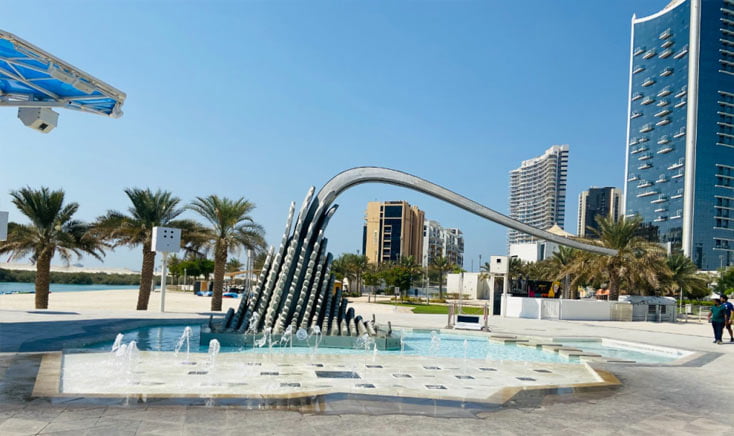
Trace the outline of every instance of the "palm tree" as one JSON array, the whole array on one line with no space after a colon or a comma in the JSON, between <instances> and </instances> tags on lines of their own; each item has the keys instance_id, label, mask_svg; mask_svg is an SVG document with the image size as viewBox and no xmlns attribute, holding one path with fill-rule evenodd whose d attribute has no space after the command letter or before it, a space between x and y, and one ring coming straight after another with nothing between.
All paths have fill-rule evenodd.
<instances>
[{"instance_id":1,"label":"palm tree","mask_svg":"<svg viewBox=\"0 0 734 436\"><path fill-rule=\"evenodd\" d=\"M128 209L128 215L115 211L108 211L105 215L98 218L94 225L94 231L97 236L111 243L113 247L124 246L134 247L141 245L143 257L141 272L141 279L136 310L147 310L151 290L156 253L151 251L153 227L160 226L174 227L182 229L182 242L199 244L201 228L197 223L189 220L175 220L184 210L179 207L180 199L174 196L170 192L158 190L154 193L149 189L129 188L124 191L132 204Z\"/></svg>"},{"instance_id":2,"label":"palm tree","mask_svg":"<svg viewBox=\"0 0 734 436\"><path fill-rule=\"evenodd\" d=\"M455 265L451 263L448 259L442 256L436 256L433 260L430 266L433 270L437 272L439 276L439 299L443 300L443 283L445 274L450 271L454 270Z\"/></svg>"},{"instance_id":3,"label":"palm tree","mask_svg":"<svg viewBox=\"0 0 734 436\"><path fill-rule=\"evenodd\" d=\"M51 191L46 186L37 190L27 187L10 193L14 205L30 220L32 224L9 223L7 242L0 242L0 254L10 253L14 260L30 255L36 266L35 291L35 309L48 309L50 274L50 265L53 257L57 253L67 264L73 255L80 257L84 252L100 260L104 254L103 249L104 245L88 231L90 226L72 218L80 206L76 203L64 204L64 190Z\"/></svg>"},{"instance_id":4,"label":"palm tree","mask_svg":"<svg viewBox=\"0 0 734 436\"><path fill-rule=\"evenodd\" d=\"M577 276L579 281L584 280L588 283L598 279L606 281L609 291L609 300L618 300L620 287L624 285L628 286L630 291L639 288L659 288L661 284L669 273L665 261L663 248L659 244L652 243L639 236L639 231L642 221L639 217L616 222L611 219L603 217L596 217L599 228L593 230L599 239L586 242L592 243L617 250L617 254L613 256L602 255L585 252L581 252L564 268L560 271L559 276L568 275Z\"/></svg>"},{"instance_id":5,"label":"palm tree","mask_svg":"<svg viewBox=\"0 0 734 436\"><path fill-rule=\"evenodd\" d=\"M679 253L669 256L666 260L667 265L671 272L668 284L668 289L674 294L680 292L682 297L683 294L692 295L700 295L704 296L708 294L707 279L698 274L697 267L693 261L685 255Z\"/></svg>"},{"instance_id":6,"label":"palm tree","mask_svg":"<svg viewBox=\"0 0 734 436\"><path fill-rule=\"evenodd\" d=\"M214 247L214 280L211 311L221 311L222 303L223 280L228 254L238 252L243 248L258 251L265 247L264 231L260 225L256 223L250 215L256 205L242 198L235 200L211 195L207 197L198 197L187 207L199 214L207 220L211 226L207 232L209 244Z\"/></svg>"},{"instance_id":7,"label":"palm tree","mask_svg":"<svg viewBox=\"0 0 734 436\"><path fill-rule=\"evenodd\" d=\"M563 287L563 298L574 298L570 291L571 277L567 274L560 274L566 267L572 263L577 254L577 250L566 246L559 246L557 251L555 251L549 260L549 264L554 275L554 279L563 279L564 286Z\"/></svg>"},{"instance_id":8,"label":"palm tree","mask_svg":"<svg viewBox=\"0 0 734 436\"><path fill-rule=\"evenodd\" d=\"M242 262L235 258L233 258L228 261L227 260L226 268L226 272L237 272L241 270L243 266Z\"/></svg>"}]
</instances>

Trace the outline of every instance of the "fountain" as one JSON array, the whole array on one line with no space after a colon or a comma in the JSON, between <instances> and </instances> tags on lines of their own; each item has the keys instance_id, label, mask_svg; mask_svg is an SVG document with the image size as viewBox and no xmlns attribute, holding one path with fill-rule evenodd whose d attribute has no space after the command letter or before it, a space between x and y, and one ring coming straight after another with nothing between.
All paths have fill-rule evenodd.
<instances>
[{"instance_id":1,"label":"fountain","mask_svg":"<svg viewBox=\"0 0 734 436\"><path fill-rule=\"evenodd\" d=\"M436 331L432 331L431 334L429 353L434 356L438 355L440 351L441 343L440 334Z\"/></svg>"},{"instance_id":2,"label":"fountain","mask_svg":"<svg viewBox=\"0 0 734 436\"><path fill-rule=\"evenodd\" d=\"M190 361L190 340L192 333L192 329L187 326L184 330L175 347L174 352L174 357L178 357L179 353L185 344L186 347L186 354L185 358L181 363L190 365L195 363Z\"/></svg>"},{"instance_id":3,"label":"fountain","mask_svg":"<svg viewBox=\"0 0 734 436\"><path fill-rule=\"evenodd\" d=\"M209 344L208 354L209 356L209 367L213 370L215 366L217 357L220 351L220 342L216 339L212 339Z\"/></svg>"}]
</instances>

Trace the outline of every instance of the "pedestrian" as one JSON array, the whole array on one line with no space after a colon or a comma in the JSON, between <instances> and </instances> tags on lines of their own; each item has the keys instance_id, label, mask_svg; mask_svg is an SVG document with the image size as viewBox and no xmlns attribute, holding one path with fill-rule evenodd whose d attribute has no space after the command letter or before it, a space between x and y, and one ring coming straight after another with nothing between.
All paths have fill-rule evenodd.
<instances>
[{"instance_id":1,"label":"pedestrian","mask_svg":"<svg viewBox=\"0 0 734 436\"><path fill-rule=\"evenodd\" d=\"M734 334L732 331L732 316L734 313L734 304L728 301L728 297L725 293L721 295L722 305L726 308L727 316L727 320L725 327L728 332L730 336L730 342L734 342Z\"/></svg>"},{"instance_id":2,"label":"pedestrian","mask_svg":"<svg viewBox=\"0 0 734 436\"><path fill-rule=\"evenodd\" d=\"M714 331L714 343L722 344L722 335L724 326L728 320L727 313L725 307L721 304L721 300L718 298L714 300L714 304L711 308L708 317L709 322L711 323Z\"/></svg>"}]
</instances>

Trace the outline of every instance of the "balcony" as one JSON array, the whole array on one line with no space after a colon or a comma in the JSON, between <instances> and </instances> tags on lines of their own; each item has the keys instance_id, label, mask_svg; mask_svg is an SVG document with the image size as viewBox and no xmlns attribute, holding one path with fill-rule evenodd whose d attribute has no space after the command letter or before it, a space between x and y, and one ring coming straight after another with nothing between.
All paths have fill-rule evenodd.
<instances>
[{"instance_id":1,"label":"balcony","mask_svg":"<svg viewBox=\"0 0 734 436\"><path fill-rule=\"evenodd\" d=\"M633 69L632 74L637 74L645 70L645 67L641 66L638 66Z\"/></svg>"},{"instance_id":2,"label":"balcony","mask_svg":"<svg viewBox=\"0 0 734 436\"><path fill-rule=\"evenodd\" d=\"M652 158L654 158L653 157L652 153L646 153L638 157L638 160L641 161L648 160Z\"/></svg>"},{"instance_id":3,"label":"balcony","mask_svg":"<svg viewBox=\"0 0 734 436\"><path fill-rule=\"evenodd\" d=\"M657 142L657 144L662 145L666 144L670 142L669 136L667 135L663 135Z\"/></svg>"},{"instance_id":4,"label":"balcony","mask_svg":"<svg viewBox=\"0 0 734 436\"><path fill-rule=\"evenodd\" d=\"M665 146L665 147L658 149L656 153L659 154L666 154L674 150L674 147L670 146Z\"/></svg>"},{"instance_id":5,"label":"balcony","mask_svg":"<svg viewBox=\"0 0 734 436\"><path fill-rule=\"evenodd\" d=\"M630 175L627 179L627 182L633 182L639 180L639 177L637 175L633 174L634 175Z\"/></svg>"},{"instance_id":6,"label":"balcony","mask_svg":"<svg viewBox=\"0 0 734 436\"><path fill-rule=\"evenodd\" d=\"M670 197L672 199L678 199L683 197L683 193L682 191L675 194Z\"/></svg>"},{"instance_id":7,"label":"balcony","mask_svg":"<svg viewBox=\"0 0 734 436\"><path fill-rule=\"evenodd\" d=\"M677 172L677 173L670 177L673 179L680 178L684 176L684 172L681 168L681 170Z\"/></svg>"},{"instance_id":8,"label":"balcony","mask_svg":"<svg viewBox=\"0 0 734 436\"><path fill-rule=\"evenodd\" d=\"M671 94L672 92L670 88L671 87L666 87L660 91L657 95L659 97L663 97Z\"/></svg>"},{"instance_id":9,"label":"balcony","mask_svg":"<svg viewBox=\"0 0 734 436\"><path fill-rule=\"evenodd\" d=\"M671 37L672 36L672 32L670 28L667 29L660 33L659 38L661 40L667 39Z\"/></svg>"},{"instance_id":10,"label":"balcony","mask_svg":"<svg viewBox=\"0 0 734 436\"><path fill-rule=\"evenodd\" d=\"M662 207L654 209L654 212L657 213L667 212L667 207Z\"/></svg>"},{"instance_id":11,"label":"balcony","mask_svg":"<svg viewBox=\"0 0 734 436\"><path fill-rule=\"evenodd\" d=\"M647 78L642 82L641 86L646 87L650 86L656 83L654 79L650 78Z\"/></svg>"},{"instance_id":12,"label":"balcony","mask_svg":"<svg viewBox=\"0 0 734 436\"><path fill-rule=\"evenodd\" d=\"M654 190L649 190L651 191L646 191L636 195L637 198L641 198L659 194L659 192Z\"/></svg>"},{"instance_id":13,"label":"balcony","mask_svg":"<svg viewBox=\"0 0 734 436\"><path fill-rule=\"evenodd\" d=\"M687 95L687 86L684 86L681 90L676 93L675 96L677 98L681 98Z\"/></svg>"},{"instance_id":14,"label":"balcony","mask_svg":"<svg viewBox=\"0 0 734 436\"><path fill-rule=\"evenodd\" d=\"M674 41L672 40L667 40L661 44L662 49L663 48L667 48L673 45Z\"/></svg>"},{"instance_id":15,"label":"balcony","mask_svg":"<svg viewBox=\"0 0 734 436\"><path fill-rule=\"evenodd\" d=\"M655 56L656 52L655 49L650 49L652 50L648 50L643 56L643 59L649 59Z\"/></svg>"},{"instance_id":16,"label":"balcony","mask_svg":"<svg viewBox=\"0 0 734 436\"><path fill-rule=\"evenodd\" d=\"M655 114L654 116L657 117L662 117L667 115L671 113L672 111L669 109L663 109Z\"/></svg>"},{"instance_id":17,"label":"balcony","mask_svg":"<svg viewBox=\"0 0 734 436\"><path fill-rule=\"evenodd\" d=\"M661 107L663 107L669 105L669 101L667 100L660 100L657 104L656 106Z\"/></svg>"},{"instance_id":18,"label":"balcony","mask_svg":"<svg viewBox=\"0 0 734 436\"><path fill-rule=\"evenodd\" d=\"M671 120L668 118L666 118L661 120L656 123L656 126L663 126L671 123Z\"/></svg>"},{"instance_id":19,"label":"balcony","mask_svg":"<svg viewBox=\"0 0 734 436\"><path fill-rule=\"evenodd\" d=\"M648 105L654 102L655 100L651 97L647 96L649 97L645 97L641 102L642 105Z\"/></svg>"},{"instance_id":20,"label":"balcony","mask_svg":"<svg viewBox=\"0 0 734 436\"><path fill-rule=\"evenodd\" d=\"M665 183L669 181L665 175L666 174L661 174L657 180L656 179L655 183Z\"/></svg>"},{"instance_id":21,"label":"balcony","mask_svg":"<svg viewBox=\"0 0 734 436\"><path fill-rule=\"evenodd\" d=\"M666 195L661 195L656 199L651 201L651 204L659 204L664 203L668 201L668 199Z\"/></svg>"},{"instance_id":22,"label":"balcony","mask_svg":"<svg viewBox=\"0 0 734 436\"><path fill-rule=\"evenodd\" d=\"M649 187L653 185L652 183L646 180L639 181L641 182L637 184L637 188L644 188Z\"/></svg>"},{"instance_id":23,"label":"balcony","mask_svg":"<svg viewBox=\"0 0 734 436\"><path fill-rule=\"evenodd\" d=\"M688 45L685 45L680 51L674 55L674 59L680 59L687 55L688 51Z\"/></svg>"},{"instance_id":24,"label":"balcony","mask_svg":"<svg viewBox=\"0 0 734 436\"><path fill-rule=\"evenodd\" d=\"M644 114L641 112L632 112L630 119L634 119L642 116Z\"/></svg>"},{"instance_id":25,"label":"balcony","mask_svg":"<svg viewBox=\"0 0 734 436\"><path fill-rule=\"evenodd\" d=\"M643 47L636 47L633 53L634 56L637 56L644 53L645 52L645 48Z\"/></svg>"},{"instance_id":26,"label":"balcony","mask_svg":"<svg viewBox=\"0 0 734 436\"><path fill-rule=\"evenodd\" d=\"M637 154L648 150L648 147L644 146L640 146L631 150L630 154Z\"/></svg>"},{"instance_id":27,"label":"balcony","mask_svg":"<svg viewBox=\"0 0 734 436\"><path fill-rule=\"evenodd\" d=\"M679 161L679 162L673 164L667 167L668 170L673 170L684 167L684 163Z\"/></svg>"},{"instance_id":28,"label":"balcony","mask_svg":"<svg viewBox=\"0 0 734 436\"><path fill-rule=\"evenodd\" d=\"M680 108L686 105L687 101L684 99L674 105L675 108Z\"/></svg>"},{"instance_id":29,"label":"balcony","mask_svg":"<svg viewBox=\"0 0 734 436\"><path fill-rule=\"evenodd\" d=\"M643 94L639 92L636 93L632 95L631 101L635 101L640 99L643 98Z\"/></svg>"},{"instance_id":30,"label":"balcony","mask_svg":"<svg viewBox=\"0 0 734 436\"><path fill-rule=\"evenodd\" d=\"M654 128L652 124L650 123L648 123L641 127L642 128L638 131L641 133L644 133L652 131Z\"/></svg>"},{"instance_id":31,"label":"balcony","mask_svg":"<svg viewBox=\"0 0 734 436\"><path fill-rule=\"evenodd\" d=\"M675 139L682 137L686 135L686 131L685 128L683 128L673 135L673 138L677 138Z\"/></svg>"},{"instance_id":32,"label":"balcony","mask_svg":"<svg viewBox=\"0 0 734 436\"><path fill-rule=\"evenodd\" d=\"M637 138L632 138L628 143L629 146L633 146L639 143Z\"/></svg>"},{"instance_id":33,"label":"balcony","mask_svg":"<svg viewBox=\"0 0 734 436\"><path fill-rule=\"evenodd\" d=\"M662 77L666 77L671 75L673 73L673 69L671 68L665 68L659 75Z\"/></svg>"},{"instance_id":34,"label":"balcony","mask_svg":"<svg viewBox=\"0 0 734 436\"><path fill-rule=\"evenodd\" d=\"M659 58L665 59L672 55L673 51L673 50L669 48L667 49L666 49L660 53Z\"/></svg>"},{"instance_id":35,"label":"balcony","mask_svg":"<svg viewBox=\"0 0 734 436\"><path fill-rule=\"evenodd\" d=\"M667 216L659 216L653 220L655 221L653 222L663 222L668 220Z\"/></svg>"},{"instance_id":36,"label":"balcony","mask_svg":"<svg viewBox=\"0 0 734 436\"><path fill-rule=\"evenodd\" d=\"M645 170L651 168L652 168L652 164L648 162L647 162L643 164L639 166L638 165L638 170Z\"/></svg>"}]
</instances>

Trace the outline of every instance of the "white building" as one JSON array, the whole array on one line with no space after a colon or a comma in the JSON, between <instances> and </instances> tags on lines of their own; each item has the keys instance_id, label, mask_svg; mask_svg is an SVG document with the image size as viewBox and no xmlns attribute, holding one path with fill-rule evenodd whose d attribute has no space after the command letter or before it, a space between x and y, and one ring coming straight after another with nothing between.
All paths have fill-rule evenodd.
<instances>
[{"instance_id":1,"label":"white building","mask_svg":"<svg viewBox=\"0 0 734 436\"><path fill-rule=\"evenodd\" d=\"M440 256L448 259L450 263L463 267L464 240L462 231L457 228L443 228L437 221L431 220L424 220L423 243L423 248L422 265L425 267L431 264L435 258Z\"/></svg>"},{"instance_id":2,"label":"white building","mask_svg":"<svg viewBox=\"0 0 734 436\"><path fill-rule=\"evenodd\" d=\"M540 240L535 240L537 241L520 243L510 244L509 249L509 255L518 257L521 260L525 262L535 262L547 259L553 255L558 249L559 245L550 241ZM547 231L554 234L565 237L574 236L567 232L566 232L557 225L550 227Z\"/></svg>"},{"instance_id":3,"label":"white building","mask_svg":"<svg viewBox=\"0 0 734 436\"><path fill-rule=\"evenodd\" d=\"M523 161L520 167L510 172L510 217L527 224L543 230L551 228L555 224L563 228L564 224L566 189L569 145L555 145L546 150L542 156ZM509 244L535 242L535 237L516 231L512 229L509 233Z\"/></svg>"}]
</instances>

